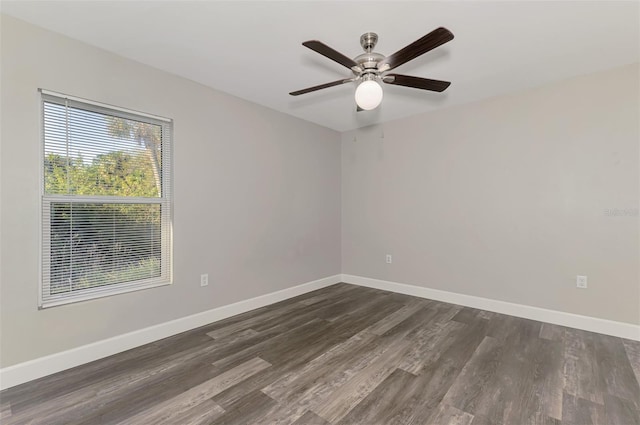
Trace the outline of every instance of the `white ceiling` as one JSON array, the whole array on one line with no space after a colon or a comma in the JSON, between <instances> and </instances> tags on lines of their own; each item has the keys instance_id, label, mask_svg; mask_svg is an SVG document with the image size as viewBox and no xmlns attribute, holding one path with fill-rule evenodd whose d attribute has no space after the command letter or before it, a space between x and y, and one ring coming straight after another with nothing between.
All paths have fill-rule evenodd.
<instances>
[{"instance_id":1,"label":"white ceiling","mask_svg":"<svg viewBox=\"0 0 640 425\"><path fill-rule=\"evenodd\" d=\"M198 1L5 1L1 2L2 12L146 64L177 74L211 87L297 117L340 131L344 131L445 107L516 91L569 77L640 61L640 3L607 1L585 2L566 1L500 2L474 1L409 2L327 1L240 2ZM455 34L454 40L396 69L398 73L451 81L451 88L440 94L384 84L384 99L381 107L373 111L355 113L354 84L347 84L297 97L288 96L288 92L350 76L349 70L302 46L301 41L317 39L350 57L360 54L359 36L370 30L380 35L376 51L388 56L439 26L444 26Z\"/></svg>"}]
</instances>

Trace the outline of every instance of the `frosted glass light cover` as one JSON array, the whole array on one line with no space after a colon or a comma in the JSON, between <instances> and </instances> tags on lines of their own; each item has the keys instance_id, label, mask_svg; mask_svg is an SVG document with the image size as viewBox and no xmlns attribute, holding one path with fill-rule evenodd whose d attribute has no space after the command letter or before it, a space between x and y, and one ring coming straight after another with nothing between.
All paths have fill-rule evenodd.
<instances>
[{"instance_id":1,"label":"frosted glass light cover","mask_svg":"<svg viewBox=\"0 0 640 425\"><path fill-rule=\"evenodd\" d=\"M361 83L357 88L355 94L355 100L358 106L364 110L371 110L379 106L383 98L383 91L381 86L375 80L369 80Z\"/></svg>"}]
</instances>

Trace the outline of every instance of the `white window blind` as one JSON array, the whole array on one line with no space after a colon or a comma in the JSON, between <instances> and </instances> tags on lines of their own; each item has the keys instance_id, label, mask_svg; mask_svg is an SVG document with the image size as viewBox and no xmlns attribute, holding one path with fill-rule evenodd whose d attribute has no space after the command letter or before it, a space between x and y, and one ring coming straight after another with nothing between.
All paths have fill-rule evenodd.
<instances>
[{"instance_id":1,"label":"white window blind","mask_svg":"<svg viewBox=\"0 0 640 425\"><path fill-rule=\"evenodd\" d=\"M172 121L42 91L43 120L42 277L39 306L46 307L171 283L171 131Z\"/></svg>"}]
</instances>

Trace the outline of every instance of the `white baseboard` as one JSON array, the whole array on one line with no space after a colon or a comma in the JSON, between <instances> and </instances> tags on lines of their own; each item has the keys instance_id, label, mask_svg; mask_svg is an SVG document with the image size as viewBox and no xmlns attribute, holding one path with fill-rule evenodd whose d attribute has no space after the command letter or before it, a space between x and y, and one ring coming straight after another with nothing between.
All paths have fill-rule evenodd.
<instances>
[{"instance_id":1,"label":"white baseboard","mask_svg":"<svg viewBox=\"0 0 640 425\"><path fill-rule=\"evenodd\" d=\"M631 324L553 310L474 296L427 288L423 287L353 275L343 274L342 281L348 283L424 298L470 307L563 326L634 340L640 341L640 326Z\"/></svg>"},{"instance_id":2,"label":"white baseboard","mask_svg":"<svg viewBox=\"0 0 640 425\"><path fill-rule=\"evenodd\" d=\"M0 389L5 389L61 371L115 354L189 330L229 317L284 300L341 282L341 275L335 275L235 303L135 331L82 346L0 369Z\"/></svg>"}]
</instances>

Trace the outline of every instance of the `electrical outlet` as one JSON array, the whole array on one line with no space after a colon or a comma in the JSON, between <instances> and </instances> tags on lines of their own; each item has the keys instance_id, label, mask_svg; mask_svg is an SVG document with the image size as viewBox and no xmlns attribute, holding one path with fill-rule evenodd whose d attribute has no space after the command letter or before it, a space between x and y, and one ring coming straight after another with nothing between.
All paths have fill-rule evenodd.
<instances>
[{"instance_id":1,"label":"electrical outlet","mask_svg":"<svg viewBox=\"0 0 640 425\"><path fill-rule=\"evenodd\" d=\"M208 284L208 274L202 274L200 277L200 286L207 286Z\"/></svg>"},{"instance_id":2,"label":"electrical outlet","mask_svg":"<svg viewBox=\"0 0 640 425\"><path fill-rule=\"evenodd\" d=\"M584 276L578 275L576 281L576 286L579 288L585 289L588 287L587 284L587 276Z\"/></svg>"},{"instance_id":3,"label":"electrical outlet","mask_svg":"<svg viewBox=\"0 0 640 425\"><path fill-rule=\"evenodd\" d=\"M391 264L392 262L392 255L388 254L386 256L386 262L387 264Z\"/></svg>"}]
</instances>

